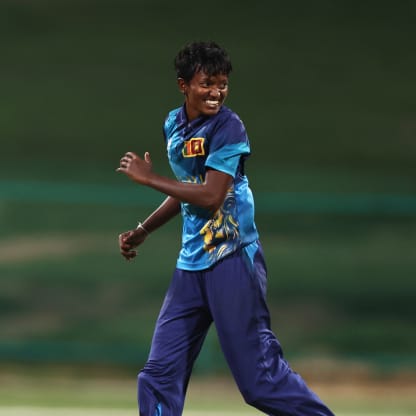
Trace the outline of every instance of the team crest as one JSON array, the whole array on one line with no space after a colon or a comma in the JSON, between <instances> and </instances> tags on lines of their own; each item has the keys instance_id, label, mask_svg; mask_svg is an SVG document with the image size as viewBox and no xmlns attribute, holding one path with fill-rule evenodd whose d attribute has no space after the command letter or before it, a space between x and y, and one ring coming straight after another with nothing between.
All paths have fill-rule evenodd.
<instances>
[{"instance_id":1,"label":"team crest","mask_svg":"<svg viewBox=\"0 0 416 416\"><path fill-rule=\"evenodd\" d=\"M184 146L182 150L182 153L184 157L193 157L205 155L204 146L204 142L205 138L201 137L196 137L198 138L192 138L189 140L184 142Z\"/></svg>"}]
</instances>

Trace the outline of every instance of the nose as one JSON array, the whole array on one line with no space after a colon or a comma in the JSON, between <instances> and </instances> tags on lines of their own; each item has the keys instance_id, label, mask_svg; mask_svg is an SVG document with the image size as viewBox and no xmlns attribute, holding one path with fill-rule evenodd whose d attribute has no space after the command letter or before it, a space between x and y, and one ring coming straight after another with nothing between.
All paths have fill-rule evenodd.
<instances>
[{"instance_id":1,"label":"nose","mask_svg":"<svg viewBox=\"0 0 416 416\"><path fill-rule=\"evenodd\" d=\"M214 97L219 97L221 96L221 92L219 88L212 88L210 92L210 94Z\"/></svg>"}]
</instances>

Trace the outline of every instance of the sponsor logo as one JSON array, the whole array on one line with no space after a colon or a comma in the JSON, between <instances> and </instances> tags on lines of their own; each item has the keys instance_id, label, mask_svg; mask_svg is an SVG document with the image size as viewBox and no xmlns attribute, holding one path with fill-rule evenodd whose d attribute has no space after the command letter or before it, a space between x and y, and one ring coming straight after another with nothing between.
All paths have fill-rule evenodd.
<instances>
[{"instance_id":1,"label":"sponsor logo","mask_svg":"<svg viewBox=\"0 0 416 416\"><path fill-rule=\"evenodd\" d=\"M190 140L184 142L184 146L182 150L182 153L184 157L193 157L205 155L204 146L204 142L205 138L199 137L195 138L191 138Z\"/></svg>"}]
</instances>

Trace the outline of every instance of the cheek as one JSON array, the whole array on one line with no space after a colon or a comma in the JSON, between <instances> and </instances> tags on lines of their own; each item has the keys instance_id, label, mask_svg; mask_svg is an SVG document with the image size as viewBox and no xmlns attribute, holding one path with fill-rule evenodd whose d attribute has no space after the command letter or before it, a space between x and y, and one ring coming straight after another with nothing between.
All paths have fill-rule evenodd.
<instances>
[{"instance_id":1,"label":"cheek","mask_svg":"<svg viewBox=\"0 0 416 416\"><path fill-rule=\"evenodd\" d=\"M188 91L188 95L189 99L194 99L199 96L198 91L199 90L195 90L197 89L191 87Z\"/></svg>"},{"instance_id":2,"label":"cheek","mask_svg":"<svg viewBox=\"0 0 416 416\"><path fill-rule=\"evenodd\" d=\"M191 102L197 103L201 101L205 98L205 95L199 92L193 92L189 97Z\"/></svg>"}]
</instances>

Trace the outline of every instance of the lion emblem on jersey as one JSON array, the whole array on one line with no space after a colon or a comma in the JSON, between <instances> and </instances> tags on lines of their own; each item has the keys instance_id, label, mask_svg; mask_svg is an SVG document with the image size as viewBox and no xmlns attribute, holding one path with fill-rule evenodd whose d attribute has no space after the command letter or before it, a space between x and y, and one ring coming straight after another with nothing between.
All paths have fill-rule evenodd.
<instances>
[{"instance_id":1,"label":"lion emblem on jersey","mask_svg":"<svg viewBox=\"0 0 416 416\"><path fill-rule=\"evenodd\" d=\"M238 243L239 238L238 223L234 217L236 203L234 191L232 190L228 192L223 205L216 213L213 218L208 221L201 230L200 234L204 236L204 250L210 253L210 255L215 257L220 258L234 251L235 247Z\"/></svg>"}]
</instances>

